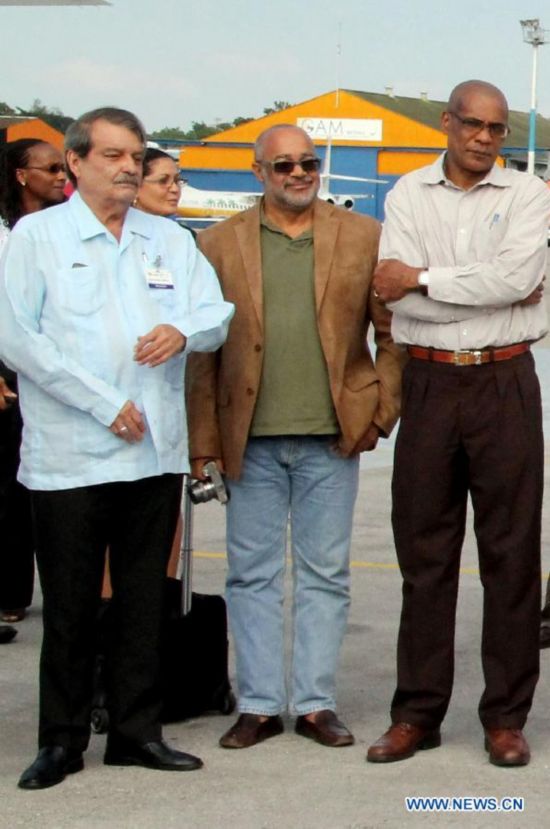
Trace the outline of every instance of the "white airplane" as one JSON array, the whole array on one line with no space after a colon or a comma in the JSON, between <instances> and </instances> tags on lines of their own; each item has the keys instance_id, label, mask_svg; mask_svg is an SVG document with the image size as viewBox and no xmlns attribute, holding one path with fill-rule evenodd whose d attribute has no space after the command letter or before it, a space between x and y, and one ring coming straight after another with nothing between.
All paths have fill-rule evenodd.
<instances>
[{"instance_id":1,"label":"white airplane","mask_svg":"<svg viewBox=\"0 0 550 829\"><path fill-rule=\"evenodd\" d=\"M262 195L258 192L220 191L199 189L192 186L184 179L177 210L178 215L186 219L197 220L219 221L253 206ZM331 173L331 140L327 144L326 151L320 175L319 197L327 202L352 210L357 199L373 199L375 194L335 194L330 191L329 182L333 180L354 181L375 184L385 184L388 180L341 175Z\"/></svg>"},{"instance_id":2,"label":"white airplane","mask_svg":"<svg viewBox=\"0 0 550 829\"><path fill-rule=\"evenodd\" d=\"M325 155L320 176L321 181L318 196L322 199L332 204L343 207L349 210L353 209L356 200L361 199L375 199L374 194L335 194L330 192L329 182L333 180L354 181L375 184L386 184L387 180L376 178L376 179L335 174L331 173L331 155L332 143L330 137L327 142Z\"/></svg>"},{"instance_id":3,"label":"white airplane","mask_svg":"<svg viewBox=\"0 0 550 829\"><path fill-rule=\"evenodd\" d=\"M218 220L225 218L252 207L260 197L261 193L253 193L205 190L192 187L187 181L183 180L177 209L177 213L185 219Z\"/></svg>"}]
</instances>

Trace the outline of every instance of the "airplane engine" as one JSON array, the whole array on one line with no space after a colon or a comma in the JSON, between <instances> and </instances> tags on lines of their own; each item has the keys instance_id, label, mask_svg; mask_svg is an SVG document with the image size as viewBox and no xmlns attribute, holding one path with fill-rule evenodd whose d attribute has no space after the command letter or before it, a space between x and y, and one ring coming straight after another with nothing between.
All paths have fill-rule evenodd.
<instances>
[{"instance_id":1,"label":"airplane engine","mask_svg":"<svg viewBox=\"0 0 550 829\"><path fill-rule=\"evenodd\" d=\"M352 210L356 201L350 196L331 195L327 199L328 203L334 204L347 210Z\"/></svg>"}]
</instances>

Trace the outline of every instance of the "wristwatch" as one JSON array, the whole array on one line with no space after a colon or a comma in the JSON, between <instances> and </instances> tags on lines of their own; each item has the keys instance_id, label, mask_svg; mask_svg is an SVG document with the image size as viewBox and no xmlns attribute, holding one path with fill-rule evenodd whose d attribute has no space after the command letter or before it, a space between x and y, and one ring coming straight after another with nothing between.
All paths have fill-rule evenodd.
<instances>
[{"instance_id":1,"label":"wristwatch","mask_svg":"<svg viewBox=\"0 0 550 829\"><path fill-rule=\"evenodd\" d=\"M429 271L424 270L419 273L418 278L418 283L419 289L422 294L426 296L428 295L428 288L430 280L429 275Z\"/></svg>"}]
</instances>

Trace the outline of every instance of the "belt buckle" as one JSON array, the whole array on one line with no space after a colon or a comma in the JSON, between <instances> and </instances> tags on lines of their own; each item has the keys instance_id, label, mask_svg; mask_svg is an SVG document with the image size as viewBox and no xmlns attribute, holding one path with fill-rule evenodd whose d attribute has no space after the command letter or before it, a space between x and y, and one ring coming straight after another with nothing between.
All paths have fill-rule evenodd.
<instances>
[{"instance_id":1,"label":"belt buckle","mask_svg":"<svg viewBox=\"0 0 550 829\"><path fill-rule=\"evenodd\" d=\"M482 352L479 350L472 350L464 349L454 352L454 358L453 362L455 366L482 365Z\"/></svg>"}]
</instances>

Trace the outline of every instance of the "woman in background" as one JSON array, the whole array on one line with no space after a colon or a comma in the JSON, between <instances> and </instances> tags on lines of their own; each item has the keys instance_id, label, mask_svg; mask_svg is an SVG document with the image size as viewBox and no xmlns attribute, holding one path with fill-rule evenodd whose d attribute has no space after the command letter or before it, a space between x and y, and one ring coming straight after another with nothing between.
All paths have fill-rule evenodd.
<instances>
[{"instance_id":1,"label":"woman in background","mask_svg":"<svg viewBox=\"0 0 550 829\"><path fill-rule=\"evenodd\" d=\"M29 493L16 479L19 463L22 423L17 397L17 379L15 374L0 361L0 614L2 621L9 622L21 621L31 603L34 583L34 558ZM60 151L46 142L36 139L21 139L4 145L0 152L0 253L8 238L9 232L22 216L62 202L65 198L63 189L66 181L63 160Z\"/></svg>"},{"instance_id":2,"label":"woman in background","mask_svg":"<svg viewBox=\"0 0 550 829\"><path fill-rule=\"evenodd\" d=\"M176 212L180 194L181 180L178 165L172 157L163 151L155 148L146 148L143 164L143 177L141 186L133 205L147 213L165 217L172 217Z\"/></svg>"}]
</instances>

